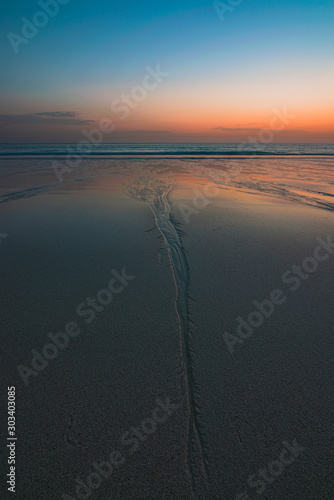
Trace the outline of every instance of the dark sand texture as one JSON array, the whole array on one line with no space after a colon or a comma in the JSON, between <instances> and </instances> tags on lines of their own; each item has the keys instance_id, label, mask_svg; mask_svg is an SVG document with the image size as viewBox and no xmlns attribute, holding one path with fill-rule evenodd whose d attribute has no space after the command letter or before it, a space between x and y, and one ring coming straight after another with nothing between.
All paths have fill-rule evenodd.
<instances>
[{"instance_id":1,"label":"dark sand texture","mask_svg":"<svg viewBox=\"0 0 334 500\"><path fill-rule=\"evenodd\" d=\"M282 282L283 274L313 255L320 238L333 237L333 160L276 158L232 161L243 168L226 179L232 163L227 160L109 161L87 160L87 169L60 185L47 171L47 160L20 162L27 173L20 175L19 167L7 176L0 205L1 231L9 235L0 247L3 303L2 363L6 384L17 386L18 447L17 496L18 500L76 498L77 478L86 483L96 464L110 460L111 451L119 451L124 461L86 497L93 499L237 499L256 498L256 488L248 485L249 478L279 459L284 441L292 444L295 439L303 450L270 481L262 480L265 487L261 497L269 500L334 498L333 461L333 305L334 251L292 291L292 283ZM78 322L80 333L25 386L19 374L18 365L31 366L32 348L40 352L50 340L47 334L61 332L70 321ZM267 300L274 289L280 289L286 300L230 353L223 333L236 334L238 316L246 319L256 309L254 302ZM75 312L78 305L108 286L113 270L122 271L134 277L89 324ZM168 400L173 407L160 422L152 420L155 409Z\"/></svg>"}]
</instances>

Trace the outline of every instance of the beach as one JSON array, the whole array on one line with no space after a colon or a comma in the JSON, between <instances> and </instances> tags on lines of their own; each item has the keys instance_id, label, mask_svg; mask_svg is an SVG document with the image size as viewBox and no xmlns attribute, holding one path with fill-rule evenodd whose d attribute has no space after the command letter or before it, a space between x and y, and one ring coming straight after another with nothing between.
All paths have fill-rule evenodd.
<instances>
[{"instance_id":1,"label":"beach","mask_svg":"<svg viewBox=\"0 0 334 500\"><path fill-rule=\"evenodd\" d=\"M334 485L331 465L333 458L333 326L334 230L334 159L329 155L287 155L202 157L195 154L191 157L84 157L77 170L65 171L59 180L49 158L0 158L2 181L0 204L1 261L3 306L2 323L5 338L2 360L9 386L16 386L18 498L156 499L161 498L252 499L259 495L266 499L330 499ZM58 158L59 168L66 166L63 156Z\"/></svg>"}]
</instances>

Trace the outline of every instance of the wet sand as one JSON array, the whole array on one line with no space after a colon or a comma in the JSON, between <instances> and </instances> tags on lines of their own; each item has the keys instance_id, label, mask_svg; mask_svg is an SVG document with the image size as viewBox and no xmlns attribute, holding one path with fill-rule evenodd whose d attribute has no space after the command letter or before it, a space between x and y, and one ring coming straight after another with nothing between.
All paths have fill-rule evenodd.
<instances>
[{"instance_id":1,"label":"wet sand","mask_svg":"<svg viewBox=\"0 0 334 500\"><path fill-rule=\"evenodd\" d=\"M334 255L324 249L316 253L322 260L315 259L315 249L330 236L333 242L334 162L328 158L227 159L223 160L83 160L81 169L59 183L47 160L2 160L3 188L0 206L1 232L9 235L1 244L2 289L4 298L3 328L6 334L3 350L6 383L17 387L18 449L17 498L111 498L210 498L225 499L254 498L259 490L263 499L332 498L334 485L331 475L333 426L333 342L332 338ZM24 380L18 369L19 364L31 369L32 349L40 353L54 334L65 331L68 322L75 322L80 330L45 366ZM95 302L94 314L78 315L77 308L90 297L106 300L109 281L124 268L131 279L114 283L111 303ZM237 334L238 318L262 321L255 304L274 299L278 302L259 326L243 326L244 337ZM277 465L284 443L292 444L296 440L301 449L289 464ZM95 476L100 463L109 461L112 451L118 452L118 463L110 477ZM310 271L297 278L293 266L304 266ZM265 469L266 478L259 476L259 469Z\"/></svg>"}]
</instances>

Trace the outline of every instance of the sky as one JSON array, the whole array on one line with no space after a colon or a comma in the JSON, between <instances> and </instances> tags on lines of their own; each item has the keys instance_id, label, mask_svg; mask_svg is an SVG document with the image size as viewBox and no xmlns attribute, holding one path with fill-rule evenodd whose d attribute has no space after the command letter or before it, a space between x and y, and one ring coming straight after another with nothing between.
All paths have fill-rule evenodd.
<instances>
[{"instance_id":1,"label":"sky","mask_svg":"<svg viewBox=\"0 0 334 500\"><path fill-rule=\"evenodd\" d=\"M241 141L258 142L260 137L271 142L334 143L334 2L327 0L230 0L226 2L168 0L164 1L56 0L18 0L1 6L0 27L0 60L3 71L0 83L0 142L75 142L86 136L102 138L103 142L237 142Z\"/></svg>"}]
</instances>

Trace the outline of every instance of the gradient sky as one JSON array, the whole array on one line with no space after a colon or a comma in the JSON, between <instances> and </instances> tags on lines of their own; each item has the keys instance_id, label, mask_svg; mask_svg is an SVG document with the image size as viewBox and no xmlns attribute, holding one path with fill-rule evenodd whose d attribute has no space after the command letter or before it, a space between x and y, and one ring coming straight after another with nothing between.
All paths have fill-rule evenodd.
<instances>
[{"instance_id":1,"label":"gradient sky","mask_svg":"<svg viewBox=\"0 0 334 500\"><path fill-rule=\"evenodd\" d=\"M221 20L211 1L174 1L119 2L104 0L71 0L65 5L59 5L59 12L25 44L21 43L16 54L8 38L10 32L22 36L23 17L31 19L41 8L36 0L19 0L1 6L0 31L1 35L0 54L3 69L0 87L0 142L74 142L83 138L83 131L98 128L102 119L107 118L113 121L116 130L104 134L104 142L205 142L240 142L258 136L260 129L269 128L275 109L286 110L294 116L281 131L274 133L273 142L334 142L334 2L326 0L243 0ZM111 110L111 103L141 84L149 66L154 68L158 65L169 75L122 119L121 114Z\"/></svg>"}]
</instances>

